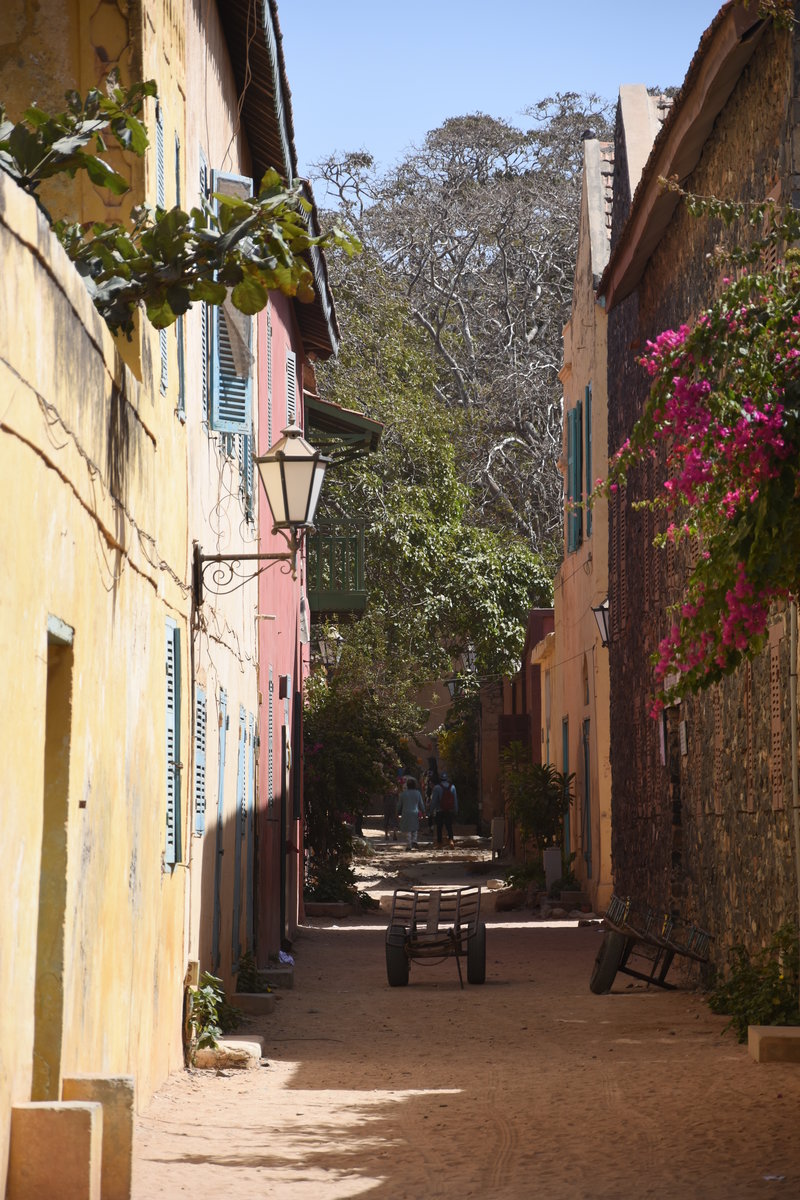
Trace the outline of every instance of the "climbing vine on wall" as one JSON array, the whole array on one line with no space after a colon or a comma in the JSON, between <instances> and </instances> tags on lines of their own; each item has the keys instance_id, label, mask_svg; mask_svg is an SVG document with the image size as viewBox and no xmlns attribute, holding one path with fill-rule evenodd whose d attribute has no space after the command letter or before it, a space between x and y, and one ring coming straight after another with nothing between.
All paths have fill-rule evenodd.
<instances>
[{"instance_id":1,"label":"climbing vine on wall","mask_svg":"<svg viewBox=\"0 0 800 1200\"><path fill-rule=\"evenodd\" d=\"M638 502L664 513L665 528L655 541L660 547L693 539L695 561L655 657L656 713L666 703L709 686L763 647L772 603L797 596L800 574L800 251L789 249L781 260L775 252L800 240L800 212L766 202L750 207L680 192L693 214L720 219L726 226L753 231L724 256L728 272L718 297L696 320L656 337L640 360L652 380L648 402L629 439L613 458L603 491L611 493L626 481L628 471L649 455L665 465L664 483L656 497ZM676 183L661 182L679 192Z\"/></svg>"}]
</instances>

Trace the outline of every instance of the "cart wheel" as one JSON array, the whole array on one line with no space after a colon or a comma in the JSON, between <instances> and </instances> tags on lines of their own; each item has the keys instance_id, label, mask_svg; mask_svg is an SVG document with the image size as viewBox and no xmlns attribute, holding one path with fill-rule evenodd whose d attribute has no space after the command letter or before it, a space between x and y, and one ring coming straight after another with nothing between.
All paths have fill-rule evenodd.
<instances>
[{"instance_id":1,"label":"cart wheel","mask_svg":"<svg viewBox=\"0 0 800 1200\"><path fill-rule=\"evenodd\" d=\"M627 939L623 934L615 931L606 931L596 957L590 981L590 990L596 994L605 994L609 992L612 986L624 954Z\"/></svg>"},{"instance_id":2,"label":"cart wheel","mask_svg":"<svg viewBox=\"0 0 800 1200\"><path fill-rule=\"evenodd\" d=\"M468 938L467 945L467 979L470 984L484 984L486 976L486 930L484 922L479 922L473 937Z\"/></svg>"},{"instance_id":3,"label":"cart wheel","mask_svg":"<svg viewBox=\"0 0 800 1200\"><path fill-rule=\"evenodd\" d=\"M392 925L388 931L386 945L386 957L387 977L390 986L394 987L407 986L409 978L409 961L405 951L405 928L400 925Z\"/></svg>"}]
</instances>

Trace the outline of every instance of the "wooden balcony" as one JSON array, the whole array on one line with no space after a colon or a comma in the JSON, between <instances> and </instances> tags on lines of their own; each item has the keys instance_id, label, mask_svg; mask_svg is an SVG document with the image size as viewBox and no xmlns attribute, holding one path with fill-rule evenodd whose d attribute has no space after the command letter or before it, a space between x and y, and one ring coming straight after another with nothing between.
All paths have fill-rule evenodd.
<instances>
[{"instance_id":1,"label":"wooden balcony","mask_svg":"<svg viewBox=\"0 0 800 1200\"><path fill-rule=\"evenodd\" d=\"M365 522L362 518L349 521L332 523L320 521L314 531L307 535L307 574L308 596L312 616L316 619L362 612L367 604L364 577L364 542Z\"/></svg>"}]
</instances>

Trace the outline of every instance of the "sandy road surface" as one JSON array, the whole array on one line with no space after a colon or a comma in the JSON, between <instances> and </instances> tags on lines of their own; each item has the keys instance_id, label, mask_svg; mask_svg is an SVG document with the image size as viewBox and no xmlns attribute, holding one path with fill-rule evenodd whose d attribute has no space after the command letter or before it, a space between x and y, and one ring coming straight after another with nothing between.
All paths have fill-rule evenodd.
<instances>
[{"instance_id":1,"label":"sandy road surface","mask_svg":"<svg viewBox=\"0 0 800 1200\"><path fill-rule=\"evenodd\" d=\"M610 996L592 996L587 985L600 934L592 927L545 927L525 912L488 915L486 984L459 989L454 960L433 966L412 965L409 988L389 989L384 968L384 916L309 921L295 944L295 987L282 993L273 1016L254 1019L247 1029L265 1035L267 1066L245 1073L185 1073L172 1077L137 1123L134 1200L188 1196L232 1200L268 1197L290 1200L477 1198L496 1200L658 1197L727 1200L743 1197L800 1198L800 1067L755 1064L694 991L652 992L620 975ZM430 868L426 854L397 854L391 846L371 869L376 887L387 888L398 865L410 878L444 881L442 862Z\"/></svg>"}]
</instances>

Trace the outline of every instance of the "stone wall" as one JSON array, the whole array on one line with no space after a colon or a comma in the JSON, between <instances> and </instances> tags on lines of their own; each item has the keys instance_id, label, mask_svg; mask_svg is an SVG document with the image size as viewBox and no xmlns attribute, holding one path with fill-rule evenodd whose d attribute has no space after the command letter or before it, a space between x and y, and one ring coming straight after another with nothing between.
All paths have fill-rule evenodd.
<instances>
[{"instance_id":1,"label":"stone wall","mask_svg":"<svg viewBox=\"0 0 800 1200\"><path fill-rule=\"evenodd\" d=\"M796 891L790 841L790 788L788 688L788 619L776 611L769 646L758 659L715 688L667 712L662 728L647 712L653 689L652 654L667 630L667 607L678 597L693 549L655 550L651 542L659 527L652 513L632 508L635 499L654 494L663 477L663 462L657 459L639 467L612 505L609 534L610 594L613 634L611 649L612 851L616 890L659 903L672 902L716 933L715 954L721 959L732 941L761 942L784 920L794 915ZM647 395L648 378L637 362L649 339L694 317L710 300L724 273L710 256L724 234L715 222L691 217L679 204L634 293L608 313L609 449L618 447L631 430ZM769 27L715 124L696 169L683 183L687 190L729 198L759 199L781 185L784 197L791 196L790 122L793 91L793 49L789 35ZM623 220L628 206L622 196L614 211L615 224ZM617 170L623 170L624 146L616 145Z\"/></svg>"}]
</instances>

